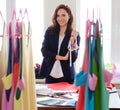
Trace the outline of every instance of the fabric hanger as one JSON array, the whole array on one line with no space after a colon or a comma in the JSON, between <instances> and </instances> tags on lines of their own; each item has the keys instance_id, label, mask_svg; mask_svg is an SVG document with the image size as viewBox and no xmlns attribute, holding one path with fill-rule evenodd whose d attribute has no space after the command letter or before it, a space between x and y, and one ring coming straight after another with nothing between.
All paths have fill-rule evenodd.
<instances>
[{"instance_id":1,"label":"fabric hanger","mask_svg":"<svg viewBox=\"0 0 120 110\"><path fill-rule=\"evenodd\" d=\"M22 9L19 10L19 15L17 19L17 21L20 21L21 19L21 22L23 18Z\"/></svg>"},{"instance_id":2,"label":"fabric hanger","mask_svg":"<svg viewBox=\"0 0 120 110\"><path fill-rule=\"evenodd\" d=\"M25 26L25 33L24 33L26 37L25 39L26 41L26 46L28 46L29 42L29 38L31 35L31 31L30 22L28 14L28 12L27 8L25 8L24 13L22 19L23 22Z\"/></svg>"},{"instance_id":3,"label":"fabric hanger","mask_svg":"<svg viewBox=\"0 0 120 110\"><path fill-rule=\"evenodd\" d=\"M12 28L11 30L12 21L13 23L15 19L16 21L16 9L13 9L12 14L12 16L8 25L7 30L8 37L12 37L13 36L12 33Z\"/></svg>"},{"instance_id":4,"label":"fabric hanger","mask_svg":"<svg viewBox=\"0 0 120 110\"><path fill-rule=\"evenodd\" d=\"M30 22L28 14L28 11L26 7L25 9L23 19L24 19L26 14L28 22Z\"/></svg>"},{"instance_id":5,"label":"fabric hanger","mask_svg":"<svg viewBox=\"0 0 120 110\"><path fill-rule=\"evenodd\" d=\"M2 15L2 12L0 10L0 15L3 22L4 24L5 22L5 21ZM0 37L3 37L3 35L0 35Z\"/></svg>"},{"instance_id":6,"label":"fabric hanger","mask_svg":"<svg viewBox=\"0 0 120 110\"><path fill-rule=\"evenodd\" d=\"M5 21L2 15L2 12L0 10L0 15L3 22L5 22Z\"/></svg>"},{"instance_id":7,"label":"fabric hanger","mask_svg":"<svg viewBox=\"0 0 120 110\"><path fill-rule=\"evenodd\" d=\"M11 20L10 22L12 22L15 18L16 20L16 11L17 10L13 9Z\"/></svg>"}]
</instances>

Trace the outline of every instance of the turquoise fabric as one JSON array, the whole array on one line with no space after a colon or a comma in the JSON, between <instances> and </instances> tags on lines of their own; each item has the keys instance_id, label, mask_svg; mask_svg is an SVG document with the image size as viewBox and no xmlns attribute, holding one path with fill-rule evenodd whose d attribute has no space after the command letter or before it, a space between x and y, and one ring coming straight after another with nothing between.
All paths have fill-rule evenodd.
<instances>
[{"instance_id":1,"label":"turquoise fabric","mask_svg":"<svg viewBox=\"0 0 120 110\"><path fill-rule=\"evenodd\" d=\"M84 73L84 71L80 71L76 76L75 81L75 85L78 86L82 86L86 84L87 77L87 73Z\"/></svg>"},{"instance_id":2,"label":"turquoise fabric","mask_svg":"<svg viewBox=\"0 0 120 110\"><path fill-rule=\"evenodd\" d=\"M87 81L86 88L86 105L85 110L95 110L94 107L94 92L89 89L88 83ZM89 67L88 74L92 75L93 74L92 71L92 48L93 44L92 46L93 41L90 36L88 39L88 44L89 48L88 46L89 50L88 49L89 53ZM89 79L88 78L88 80L89 80Z\"/></svg>"}]
</instances>

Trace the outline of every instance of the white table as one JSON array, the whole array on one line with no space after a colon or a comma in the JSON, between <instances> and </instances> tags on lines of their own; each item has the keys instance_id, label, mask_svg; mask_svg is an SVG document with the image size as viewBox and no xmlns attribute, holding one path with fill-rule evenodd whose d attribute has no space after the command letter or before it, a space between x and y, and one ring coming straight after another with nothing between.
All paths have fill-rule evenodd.
<instances>
[{"instance_id":1,"label":"white table","mask_svg":"<svg viewBox=\"0 0 120 110\"><path fill-rule=\"evenodd\" d=\"M109 102L109 108L114 110L118 110L116 109L120 110L120 99L116 88L114 87L110 93Z\"/></svg>"}]
</instances>

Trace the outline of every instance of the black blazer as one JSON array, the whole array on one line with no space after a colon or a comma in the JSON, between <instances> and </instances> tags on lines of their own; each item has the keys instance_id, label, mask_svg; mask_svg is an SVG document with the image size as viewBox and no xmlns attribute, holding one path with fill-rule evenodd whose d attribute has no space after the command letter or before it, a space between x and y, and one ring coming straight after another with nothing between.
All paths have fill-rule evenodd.
<instances>
[{"instance_id":1,"label":"black blazer","mask_svg":"<svg viewBox=\"0 0 120 110\"><path fill-rule=\"evenodd\" d=\"M41 51L44 58L43 57L43 61L41 65L40 73L40 77L46 78L44 77L46 77L47 79L51 71L55 61L55 58L57 54L58 48L59 36L59 32L56 32L49 28L48 28L45 33L44 40L42 44L42 46ZM73 63L75 62L78 56L78 49L74 51L72 51L72 67L70 67L69 60L64 61L60 61L62 68L62 69L64 76L62 81L68 82L70 83L72 82L73 84L74 79L75 71ZM59 50L59 55L64 56L67 54L68 50L68 45L71 35L72 34L67 33L69 34L66 34L61 44L60 51ZM79 47L80 40L80 37L78 34L77 39L77 43Z\"/></svg>"}]
</instances>

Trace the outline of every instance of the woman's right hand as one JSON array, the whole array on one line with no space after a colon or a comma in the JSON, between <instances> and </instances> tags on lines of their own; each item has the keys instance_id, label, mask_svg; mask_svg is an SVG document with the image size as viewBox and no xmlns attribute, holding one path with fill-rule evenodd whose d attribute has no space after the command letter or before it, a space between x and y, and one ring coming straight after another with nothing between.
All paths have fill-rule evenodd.
<instances>
[{"instance_id":1,"label":"woman's right hand","mask_svg":"<svg viewBox=\"0 0 120 110\"><path fill-rule=\"evenodd\" d=\"M69 56L67 51L67 54L64 56L56 55L56 60L68 60L68 56Z\"/></svg>"}]
</instances>

